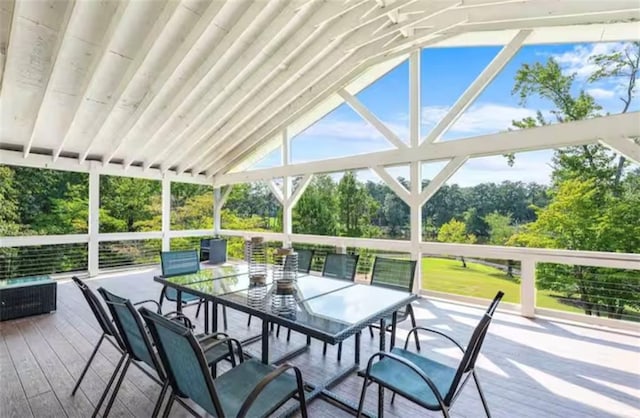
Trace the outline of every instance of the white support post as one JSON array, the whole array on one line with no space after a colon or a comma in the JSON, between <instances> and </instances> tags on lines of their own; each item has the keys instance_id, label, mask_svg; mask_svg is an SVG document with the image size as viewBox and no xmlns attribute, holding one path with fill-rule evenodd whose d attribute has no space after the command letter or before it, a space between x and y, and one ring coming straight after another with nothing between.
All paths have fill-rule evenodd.
<instances>
[{"instance_id":1,"label":"white support post","mask_svg":"<svg viewBox=\"0 0 640 418\"><path fill-rule=\"evenodd\" d=\"M531 259L525 259L521 261L521 276L520 291L521 315L530 318L535 318L536 294L535 280L536 270L536 262Z\"/></svg>"},{"instance_id":2,"label":"white support post","mask_svg":"<svg viewBox=\"0 0 640 418\"><path fill-rule=\"evenodd\" d=\"M221 188L214 188L214 196L213 219L213 226L214 236L218 238L221 228L221 210L224 203L222 197ZM232 186L228 186L229 190Z\"/></svg>"},{"instance_id":3,"label":"white support post","mask_svg":"<svg viewBox=\"0 0 640 418\"><path fill-rule=\"evenodd\" d=\"M89 205L88 234L89 238L88 245L88 273L90 277L98 276L99 272L99 219L100 197L100 176L98 171L95 166L96 162L92 162L90 171L89 172Z\"/></svg>"},{"instance_id":4,"label":"white support post","mask_svg":"<svg viewBox=\"0 0 640 418\"><path fill-rule=\"evenodd\" d=\"M422 237L422 203L420 197L422 185L422 180L421 169L422 165L421 161L413 161L410 165L410 217L411 259L416 261L415 276L413 290L416 293L420 294L422 275L421 269L422 259L421 245ZM420 126L421 122L420 101L420 49L411 53L409 61L409 73L410 137L410 144L412 149L417 149L420 145Z\"/></svg>"},{"instance_id":5,"label":"white support post","mask_svg":"<svg viewBox=\"0 0 640 418\"><path fill-rule=\"evenodd\" d=\"M161 192L162 210L161 216L162 222L162 251L170 251L170 240L171 218L171 181L166 175L162 180L162 194Z\"/></svg>"},{"instance_id":6,"label":"white support post","mask_svg":"<svg viewBox=\"0 0 640 418\"><path fill-rule=\"evenodd\" d=\"M282 246L286 248L291 246L292 224L292 211L293 207L292 202L292 176L285 176L283 179L282 199L281 201L283 210L282 215L282 223L284 238ZM286 128L282 133L282 166L288 166L290 162L290 141L288 135Z\"/></svg>"}]
</instances>

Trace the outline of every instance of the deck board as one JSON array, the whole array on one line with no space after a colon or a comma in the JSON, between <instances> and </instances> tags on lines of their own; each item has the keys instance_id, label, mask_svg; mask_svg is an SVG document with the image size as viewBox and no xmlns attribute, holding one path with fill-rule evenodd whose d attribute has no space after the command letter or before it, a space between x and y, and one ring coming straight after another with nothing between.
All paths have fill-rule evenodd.
<instances>
[{"instance_id":1,"label":"deck board","mask_svg":"<svg viewBox=\"0 0 640 418\"><path fill-rule=\"evenodd\" d=\"M507 313L497 313L489 331L478 366L478 373L494 417L640 417L640 338L632 334L539 319L531 320ZM56 313L0 323L0 417L90 416L119 358L118 350L104 343L76 396L69 395L100 334L100 330L82 296L73 283L61 280L58 287L58 309ZM483 309L442 301L421 299L414 307L420 325L439 328L465 344ZM159 392L159 386L133 366L119 393L111 416L134 417L149 416ZM301 368L306 381L318 382L350 363L353 357L353 338L345 341L342 365L336 361L336 347L329 347L327 356L322 356L322 343L313 340L310 350L289 361ZM156 298L161 286L152 281L154 270L125 272L90 280L89 284L96 290L100 285L133 300ZM452 411L453 417L470 418L484 415L474 386L471 382L463 391ZM425 335L421 337L422 351L453 365L460 353L440 340ZM441 416L437 413L425 411L405 400L398 398L392 406L387 395L385 409L386 417ZM246 315L229 310L229 333L241 339L259 333L260 321L254 318L249 329L246 324ZM345 417L350 415L323 400L316 400L309 405L310 417ZM357 402L363 380L353 374L333 390L341 396ZM271 337L273 357L305 342L304 336L294 333L290 343L286 344L286 330L282 329L280 338ZM378 346L378 339L364 332L362 338L362 366ZM371 385L365 405L374 412L377 405L377 390ZM409 325L404 322L398 330L398 344L403 344ZM173 406L171 417L189 417L181 406ZM246 347L249 352L259 353L260 343ZM195 307L188 307L185 313L195 317ZM202 316L195 324L202 327Z\"/></svg>"}]
</instances>

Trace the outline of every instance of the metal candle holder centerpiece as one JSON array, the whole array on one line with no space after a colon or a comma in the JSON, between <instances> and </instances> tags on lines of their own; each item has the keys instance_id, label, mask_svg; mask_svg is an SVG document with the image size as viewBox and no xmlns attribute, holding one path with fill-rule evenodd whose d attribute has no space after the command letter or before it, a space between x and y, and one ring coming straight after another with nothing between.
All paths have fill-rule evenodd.
<instances>
[{"instance_id":1,"label":"metal candle holder centerpiece","mask_svg":"<svg viewBox=\"0 0 640 418\"><path fill-rule=\"evenodd\" d=\"M249 275L248 304L251 307L257 309L264 309L266 295L267 293L267 256L266 247L262 237L254 237L245 242L245 253L248 257L249 271Z\"/></svg>"},{"instance_id":2,"label":"metal candle holder centerpiece","mask_svg":"<svg viewBox=\"0 0 640 418\"><path fill-rule=\"evenodd\" d=\"M271 303L272 312L285 317L295 317L296 309L296 304L295 295L296 291L295 286L297 280L298 264L298 255L292 248L281 248L276 251L274 258L273 276L274 288Z\"/></svg>"}]
</instances>

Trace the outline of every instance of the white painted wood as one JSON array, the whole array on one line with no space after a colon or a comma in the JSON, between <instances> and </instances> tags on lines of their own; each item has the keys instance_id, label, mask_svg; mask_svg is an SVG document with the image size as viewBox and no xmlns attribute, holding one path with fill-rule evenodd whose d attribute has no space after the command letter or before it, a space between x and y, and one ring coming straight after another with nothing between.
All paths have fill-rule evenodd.
<instances>
[{"instance_id":1,"label":"white painted wood","mask_svg":"<svg viewBox=\"0 0 640 418\"><path fill-rule=\"evenodd\" d=\"M158 239L162 239L163 235L161 231L150 231L148 232L134 232L112 233L103 233L99 234L99 241L104 242L122 241L141 240Z\"/></svg>"},{"instance_id":2,"label":"white painted wood","mask_svg":"<svg viewBox=\"0 0 640 418\"><path fill-rule=\"evenodd\" d=\"M161 200L161 208L162 212L161 217L162 239L162 251L170 251L170 237L169 233L171 229L171 183L170 178L166 177L162 179Z\"/></svg>"},{"instance_id":3,"label":"white painted wood","mask_svg":"<svg viewBox=\"0 0 640 418\"><path fill-rule=\"evenodd\" d=\"M424 139L424 143L432 143L438 140L458 119L499 73L509 61L513 58L532 31L530 30L521 30L514 37L495 57L457 100L447 113Z\"/></svg>"},{"instance_id":4,"label":"white painted wood","mask_svg":"<svg viewBox=\"0 0 640 418\"><path fill-rule=\"evenodd\" d=\"M218 237L220 232L221 226L221 210L224 204L222 197L221 188L215 188L214 193L213 220L214 236ZM232 186L226 187L230 190Z\"/></svg>"},{"instance_id":5,"label":"white painted wood","mask_svg":"<svg viewBox=\"0 0 640 418\"><path fill-rule=\"evenodd\" d=\"M627 159L636 163L636 164L640 164L640 145L635 143L633 140L622 137L614 138L616 137L612 137L602 141L601 142L603 145L622 155ZM640 116L637 121L637 123L640 124Z\"/></svg>"},{"instance_id":6,"label":"white painted wood","mask_svg":"<svg viewBox=\"0 0 640 418\"><path fill-rule=\"evenodd\" d=\"M96 167L95 163L93 163L92 168L89 172L89 203L88 236L88 268L89 276L93 277L99 274L99 232L100 223L99 219L100 199L100 175Z\"/></svg>"},{"instance_id":7,"label":"white painted wood","mask_svg":"<svg viewBox=\"0 0 640 418\"><path fill-rule=\"evenodd\" d=\"M525 317L531 318L535 317L536 299L536 285L535 281L536 273L536 261L524 258L521 262L520 291L521 315Z\"/></svg>"},{"instance_id":8,"label":"white painted wood","mask_svg":"<svg viewBox=\"0 0 640 418\"><path fill-rule=\"evenodd\" d=\"M0 237L0 248L17 247L44 245L68 244L83 243L89 243L89 234L68 234L66 235L49 235L43 236L39 235L33 236L11 236L13 237L6 236Z\"/></svg>"},{"instance_id":9,"label":"white painted wood","mask_svg":"<svg viewBox=\"0 0 640 418\"><path fill-rule=\"evenodd\" d=\"M409 192L396 178L392 177L384 167L380 166L375 166L370 169L386 184L387 184L396 195L408 205L411 205L411 197Z\"/></svg>"},{"instance_id":10,"label":"white painted wood","mask_svg":"<svg viewBox=\"0 0 640 418\"><path fill-rule=\"evenodd\" d=\"M559 319L579 324L584 324L593 325L601 327L606 327L612 329L617 329L629 331L636 333L640 333L640 324L636 322L612 319L602 317L592 316L575 313L543 308L535 308L535 316L538 317L547 318L556 320Z\"/></svg>"},{"instance_id":11,"label":"white painted wood","mask_svg":"<svg viewBox=\"0 0 640 418\"><path fill-rule=\"evenodd\" d=\"M82 82L81 95L76 99L73 109L73 118L67 129L66 133L56 149L53 153L53 161L56 162L65 145L69 135L73 130L74 125L78 123L79 109L87 97L87 94L98 80L95 76L99 67L110 53L111 41L126 12L130 0L123 0L118 2L114 14L111 18L109 25L102 38L101 46L92 61Z\"/></svg>"},{"instance_id":12,"label":"white painted wood","mask_svg":"<svg viewBox=\"0 0 640 418\"><path fill-rule=\"evenodd\" d=\"M285 249L291 247L291 243L290 239L292 232L292 212L293 206L291 202L293 190L292 189L292 176L285 176L283 179L282 194L282 198L281 202L282 206L282 222L284 238L282 244ZM282 143L281 148L281 162L283 166L288 166L291 160L290 141L286 128L282 133L281 138Z\"/></svg>"},{"instance_id":13,"label":"white painted wood","mask_svg":"<svg viewBox=\"0 0 640 418\"><path fill-rule=\"evenodd\" d=\"M397 148L407 148L406 144L365 106L354 96L343 89L339 89L338 93L352 109L373 126L386 140Z\"/></svg>"},{"instance_id":14,"label":"white painted wood","mask_svg":"<svg viewBox=\"0 0 640 418\"><path fill-rule=\"evenodd\" d=\"M170 238L196 237L216 235L214 231L207 229L203 229L199 230L177 230L169 231Z\"/></svg>"},{"instance_id":15,"label":"white painted wood","mask_svg":"<svg viewBox=\"0 0 640 418\"><path fill-rule=\"evenodd\" d=\"M34 139L35 132L36 132L35 128L42 113L44 111L43 104L50 93L52 88L51 77L56 69L56 65L58 61L60 49L64 41L68 26L71 24L73 12L75 10L76 0L68 0L65 11L58 33L55 45L54 45L52 54L53 60L50 71L48 72L44 81L45 86L46 86L42 94L36 115L31 128L31 135L23 151L25 159L29 155Z\"/></svg>"},{"instance_id":16,"label":"white painted wood","mask_svg":"<svg viewBox=\"0 0 640 418\"><path fill-rule=\"evenodd\" d=\"M22 7L21 2L14 1L11 9L11 17L9 22L10 28L8 32L6 40L3 43L5 50L2 55L2 65L0 71L0 93L5 93L5 88L6 79L5 75L8 58L10 52L13 56L13 51L17 48L15 36L18 26L18 20L20 16L20 7Z\"/></svg>"},{"instance_id":17,"label":"white painted wood","mask_svg":"<svg viewBox=\"0 0 640 418\"><path fill-rule=\"evenodd\" d=\"M372 165L398 165L416 161L439 161L458 156L476 157L502 154L510 152L520 152L592 143L601 139L640 136L640 124L637 123L640 112L622 114L522 130L483 135L471 138L424 145L417 149L383 151L355 156L318 161L239 173L233 173L217 176L214 180L216 185L232 184L293 175L302 175L310 173L327 173L366 168Z\"/></svg>"},{"instance_id":18,"label":"white painted wood","mask_svg":"<svg viewBox=\"0 0 640 418\"><path fill-rule=\"evenodd\" d=\"M79 172L89 172L92 161L86 161L80 164L76 158L59 157L56 162L52 162L51 157L44 155L31 153L25 160L22 153L17 151L0 150L0 164L4 164L16 166L21 166ZM212 185L212 182L205 177L201 175L194 177L190 175L177 175L172 170L164 173L156 169L151 169L143 171L141 167L132 167L125 172L121 164L108 164L95 168L101 175L108 175L123 176L156 180L161 180L165 175L175 181L193 184Z\"/></svg>"},{"instance_id":19,"label":"white painted wood","mask_svg":"<svg viewBox=\"0 0 640 418\"><path fill-rule=\"evenodd\" d=\"M264 182L269 188L273 195L280 204L282 204L285 198L282 189L273 181L275 180L268 180Z\"/></svg>"},{"instance_id":20,"label":"white painted wood","mask_svg":"<svg viewBox=\"0 0 640 418\"><path fill-rule=\"evenodd\" d=\"M422 203L420 197L422 186L422 162L413 160L410 164L410 197L408 203L410 207L410 229L411 251L411 259L416 261L413 289L414 293L419 293L422 286L422 254L420 245L422 241ZM421 62L421 57L420 50L411 52L409 60L409 131L411 148L414 150L418 148L420 144L421 110L421 88L420 84Z\"/></svg>"},{"instance_id":21,"label":"white painted wood","mask_svg":"<svg viewBox=\"0 0 640 418\"><path fill-rule=\"evenodd\" d=\"M305 191L310 184L313 179L313 174L306 174L299 182L289 200L289 205L294 208Z\"/></svg>"},{"instance_id":22,"label":"white painted wood","mask_svg":"<svg viewBox=\"0 0 640 418\"><path fill-rule=\"evenodd\" d=\"M459 168L463 166L468 159L467 155L454 158L434 177L420 194L419 199L423 206L444 184Z\"/></svg>"},{"instance_id":23,"label":"white painted wood","mask_svg":"<svg viewBox=\"0 0 640 418\"><path fill-rule=\"evenodd\" d=\"M420 50L411 52L409 62L409 108L410 118L409 122L410 136L410 143L412 148L418 147L420 143L421 111L420 104L420 95L421 91L420 82Z\"/></svg>"}]
</instances>

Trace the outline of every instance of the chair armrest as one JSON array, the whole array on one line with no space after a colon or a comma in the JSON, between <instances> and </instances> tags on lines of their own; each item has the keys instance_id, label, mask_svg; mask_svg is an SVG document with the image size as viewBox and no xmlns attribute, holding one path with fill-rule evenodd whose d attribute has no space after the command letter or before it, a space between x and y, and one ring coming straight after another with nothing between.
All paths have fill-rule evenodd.
<instances>
[{"instance_id":1,"label":"chair armrest","mask_svg":"<svg viewBox=\"0 0 640 418\"><path fill-rule=\"evenodd\" d=\"M217 339L213 342L208 344L201 344L201 347L204 353L215 347L221 344L227 344L229 351L229 355L233 356L234 354L233 345L235 344L240 362L241 364L244 360L244 355L241 344L238 339L228 337L224 337L226 338Z\"/></svg>"},{"instance_id":2,"label":"chair armrest","mask_svg":"<svg viewBox=\"0 0 640 418\"><path fill-rule=\"evenodd\" d=\"M255 387L244 402L241 407L238 414L238 418L246 417L253 403L258 397L261 392L271 383L288 370L293 368L295 375L299 393L304 394L304 389L301 371L296 367L286 363L277 367L263 378Z\"/></svg>"},{"instance_id":3,"label":"chair armrest","mask_svg":"<svg viewBox=\"0 0 640 418\"><path fill-rule=\"evenodd\" d=\"M406 359L389 352L381 351L372 355L367 363L367 367L364 378L365 378L365 385L370 376L370 371L373 364L373 360L378 357L381 360L386 357L393 361L400 363L418 375L430 388L443 411L447 409L444 400L437 387L429 377L416 365L412 362Z\"/></svg>"},{"instance_id":4,"label":"chair armrest","mask_svg":"<svg viewBox=\"0 0 640 418\"><path fill-rule=\"evenodd\" d=\"M204 334L196 335L196 337L201 345L207 341L211 339L219 340L218 337L221 336L225 338L227 338L230 336L226 333L222 332L215 332L217 333Z\"/></svg>"},{"instance_id":5,"label":"chair armrest","mask_svg":"<svg viewBox=\"0 0 640 418\"><path fill-rule=\"evenodd\" d=\"M154 304L156 308L156 313L161 314L162 314L160 305L157 301L153 300L142 300L144 301L139 301L135 303L132 304L135 306L150 303Z\"/></svg>"},{"instance_id":6,"label":"chair armrest","mask_svg":"<svg viewBox=\"0 0 640 418\"><path fill-rule=\"evenodd\" d=\"M178 320L183 322L186 328L193 329L195 328L190 319L188 317L181 313L176 311L173 311L162 315L166 318L172 320Z\"/></svg>"},{"instance_id":7,"label":"chair armrest","mask_svg":"<svg viewBox=\"0 0 640 418\"><path fill-rule=\"evenodd\" d=\"M434 333L441 336L445 338L454 344L464 353L465 351L461 344L460 344L451 337L447 335L440 331L434 329L422 327L421 326L417 326L412 329L409 332L406 339L404 349L406 350L408 346L408 343L412 334L416 333L417 336L418 331L424 331Z\"/></svg>"}]
</instances>

